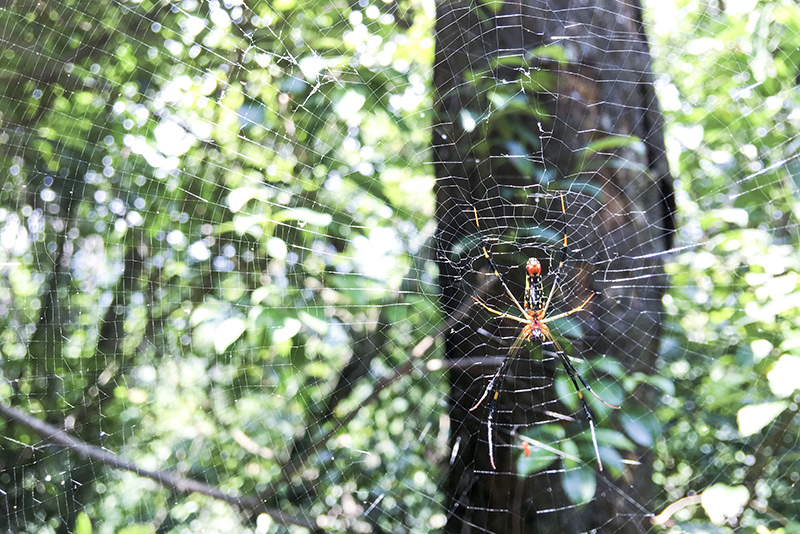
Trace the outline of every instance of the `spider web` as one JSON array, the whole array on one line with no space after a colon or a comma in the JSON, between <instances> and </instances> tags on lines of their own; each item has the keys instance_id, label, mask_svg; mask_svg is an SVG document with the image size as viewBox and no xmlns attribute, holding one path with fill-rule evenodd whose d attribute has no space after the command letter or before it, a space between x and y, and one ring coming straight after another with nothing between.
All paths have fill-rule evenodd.
<instances>
[{"instance_id":1,"label":"spider web","mask_svg":"<svg viewBox=\"0 0 800 534\"><path fill-rule=\"evenodd\" d=\"M0 7L0 409L0 525L7 532L421 532L436 531L645 532L675 521L674 532L746 527L761 533L797 530L799 339L797 66L800 62L800 13L794 2L650 3L640 21L615 2L582 8L417 2L187 2L11 2ZM523 302L525 260L541 260L548 318L569 312L591 297L585 309L546 324L584 379L614 410L583 390L595 423L603 471L599 470L585 413L552 343L526 342L500 387L492 435L497 468L489 466L488 399L470 412L519 334L521 323L486 311L472 297L505 314L521 314L485 260L484 245L514 297ZM564 32L537 31L543 20ZM507 46L545 38L541 46Z\"/></svg>"}]
</instances>

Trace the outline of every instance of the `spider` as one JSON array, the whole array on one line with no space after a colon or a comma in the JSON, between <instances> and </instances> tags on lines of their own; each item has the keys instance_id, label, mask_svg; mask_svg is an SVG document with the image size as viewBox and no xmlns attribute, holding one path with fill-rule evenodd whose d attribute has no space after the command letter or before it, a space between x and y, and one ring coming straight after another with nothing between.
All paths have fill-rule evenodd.
<instances>
[{"instance_id":1,"label":"spider","mask_svg":"<svg viewBox=\"0 0 800 534\"><path fill-rule=\"evenodd\" d=\"M520 312L521 316L506 313L493 308L474 296L474 301L499 318L507 318L522 324L522 329L499 368L493 376L481 397L469 411L473 411L479 407L489 394L493 392L489 413L487 418L489 457L492 468L496 469L494 457L494 449L492 425L500 389L511 364L524 343L537 341L550 343L554 348L577 393L590 426L593 445L599 469L603 470L596 437L594 421L579 385L578 381L599 400L612 409L620 409L601 398L580 374L551 332L548 323L574 314L585 309L595 294L591 294L578 306L566 312L551 316L546 315L560 278L568 245L567 236L565 232L558 265L554 274L554 281L546 300L543 286L541 262L534 258L528 259L525 265L526 274L525 291L522 304L515 296L500 274L485 243L482 244L482 252L490 267L506 293ZM480 232L480 225L477 209L473 207L475 223ZM560 198L562 213L565 216L565 204L563 194Z\"/></svg>"}]
</instances>

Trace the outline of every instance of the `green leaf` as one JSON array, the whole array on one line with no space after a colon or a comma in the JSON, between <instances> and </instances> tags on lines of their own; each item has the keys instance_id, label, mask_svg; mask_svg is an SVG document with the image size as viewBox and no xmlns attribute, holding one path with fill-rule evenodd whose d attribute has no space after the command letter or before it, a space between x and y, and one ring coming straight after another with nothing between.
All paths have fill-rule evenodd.
<instances>
[{"instance_id":1,"label":"green leaf","mask_svg":"<svg viewBox=\"0 0 800 534\"><path fill-rule=\"evenodd\" d=\"M493 70L499 67L507 67L521 69L528 68L530 65L528 60L522 56L504 55L500 55L502 56L491 58L490 64Z\"/></svg>"},{"instance_id":2,"label":"green leaf","mask_svg":"<svg viewBox=\"0 0 800 534\"><path fill-rule=\"evenodd\" d=\"M267 254L274 259L281 260L285 259L288 253L288 248L285 242L281 239L277 237L272 237L267 240L266 245Z\"/></svg>"},{"instance_id":3,"label":"green leaf","mask_svg":"<svg viewBox=\"0 0 800 534\"><path fill-rule=\"evenodd\" d=\"M580 449L577 443L571 439L564 439L559 443L564 454L562 459L565 469L570 469L580 467L582 463L580 456Z\"/></svg>"},{"instance_id":4,"label":"green leaf","mask_svg":"<svg viewBox=\"0 0 800 534\"><path fill-rule=\"evenodd\" d=\"M156 530L152 525L148 524L135 524L133 525L129 525L124 527L117 532L117 534L155 534Z\"/></svg>"},{"instance_id":5,"label":"green leaf","mask_svg":"<svg viewBox=\"0 0 800 534\"><path fill-rule=\"evenodd\" d=\"M573 411L577 410L580 406L580 399L568 375L564 372L559 372L556 378L555 383L556 394L558 399L569 409ZM560 367L558 371L564 371Z\"/></svg>"},{"instance_id":6,"label":"green leaf","mask_svg":"<svg viewBox=\"0 0 800 534\"><path fill-rule=\"evenodd\" d=\"M307 326L316 332L321 335L325 335L328 332L329 324L327 320L316 317L304 311L298 311L298 318Z\"/></svg>"},{"instance_id":7,"label":"green leaf","mask_svg":"<svg viewBox=\"0 0 800 534\"><path fill-rule=\"evenodd\" d=\"M307 208L293 208L279 211L274 214L274 220L280 222L291 220L296 220L302 224L310 224L323 227L328 225L332 220L332 215L325 213L317 212Z\"/></svg>"},{"instance_id":8,"label":"green leaf","mask_svg":"<svg viewBox=\"0 0 800 534\"><path fill-rule=\"evenodd\" d=\"M76 518L73 533L76 534L92 534L92 527L91 520L85 512L80 512Z\"/></svg>"},{"instance_id":9,"label":"green leaf","mask_svg":"<svg viewBox=\"0 0 800 534\"><path fill-rule=\"evenodd\" d=\"M624 377L626 374L626 369L620 362L610 357L601 355L591 359L589 363L593 372L600 375L605 374L611 375L613 377Z\"/></svg>"},{"instance_id":10,"label":"green leaf","mask_svg":"<svg viewBox=\"0 0 800 534\"><path fill-rule=\"evenodd\" d=\"M527 55L533 58L546 58L554 60L562 64L568 63L568 60L565 49L561 44L551 44L553 43L537 47L528 52Z\"/></svg>"},{"instance_id":11,"label":"green leaf","mask_svg":"<svg viewBox=\"0 0 800 534\"><path fill-rule=\"evenodd\" d=\"M643 156L646 152L646 147L640 138L636 136L624 136L611 135L602 137L589 143L584 150L585 154L590 153L596 153L622 147L632 148L638 154Z\"/></svg>"},{"instance_id":12,"label":"green leaf","mask_svg":"<svg viewBox=\"0 0 800 534\"><path fill-rule=\"evenodd\" d=\"M789 403L786 401L779 401L767 403L749 405L740 409L737 413L737 423L739 428L739 432L742 436L747 437L757 433L769 424L788 407Z\"/></svg>"},{"instance_id":13,"label":"green leaf","mask_svg":"<svg viewBox=\"0 0 800 534\"><path fill-rule=\"evenodd\" d=\"M503 0L485 0L487 1L481 2L484 7L494 15L498 13L505 3Z\"/></svg>"},{"instance_id":14,"label":"green leaf","mask_svg":"<svg viewBox=\"0 0 800 534\"><path fill-rule=\"evenodd\" d=\"M636 443L644 447L651 447L654 442L654 437L647 425L644 423L642 418L634 417L630 414L624 411L620 418L624 429L628 436Z\"/></svg>"},{"instance_id":15,"label":"green leaf","mask_svg":"<svg viewBox=\"0 0 800 534\"><path fill-rule=\"evenodd\" d=\"M291 339L299 332L302 325L301 321L295 318L286 318L282 327L280 327L273 332L272 337L274 343L281 343Z\"/></svg>"},{"instance_id":16,"label":"green leaf","mask_svg":"<svg viewBox=\"0 0 800 534\"><path fill-rule=\"evenodd\" d=\"M523 452L520 456L517 465L518 473L523 476L545 469L555 461L564 458L566 453L559 446L565 435L565 429L559 424L546 424L528 429L520 436L523 443L527 443L527 447L521 447ZM567 457L577 464L581 460L576 456ZM524 451L528 451L528 456Z\"/></svg>"},{"instance_id":17,"label":"green leaf","mask_svg":"<svg viewBox=\"0 0 800 534\"><path fill-rule=\"evenodd\" d=\"M649 384L661 391L661 392L671 396L675 396L675 384L668 378L659 374L652 375L640 372L636 372L626 377L626 390L633 391L639 384L644 383Z\"/></svg>"},{"instance_id":18,"label":"green leaf","mask_svg":"<svg viewBox=\"0 0 800 534\"><path fill-rule=\"evenodd\" d=\"M624 475L626 470L625 462L619 452L615 449L604 445L599 445L599 452L605 471L611 478L616 479ZM593 447L591 449L587 449L588 458L594 459L594 451ZM590 463L590 467L594 467L594 464Z\"/></svg>"},{"instance_id":19,"label":"green leaf","mask_svg":"<svg viewBox=\"0 0 800 534\"><path fill-rule=\"evenodd\" d=\"M541 471L552 465L555 461L560 459L559 455L549 450L535 445L529 444L529 448L523 449L529 451L528 455L524 454L520 454L517 464L517 471L520 476L524 476Z\"/></svg>"},{"instance_id":20,"label":"green leaf","mask_svg":"<svg viewBox=\"0 0 800 534\"><path fill-rule=\"evenodd\" d=\"M580 318L573 316L564 317L553 321L548 325L552 331L557 333L561 337L571 340L581 339L583 336L583 325L584 323Z\"/></svg>"},{"instance_id":21,"label":"green leaf","mask_svg":"<svg viewBox=\"0 0 800 534\"><path fill-rule=\"evenodd\" d=\"M622 433L615 430L604 428L597 428L596 433L599 444L616 449L621 450L632 451L636 449L635 444Z\"/></svg>"},{"instance_id":22,"label":"green leaf","mask_svg":"<svg viewBox=\"0 0 800 534\"><path fill-rule=\"evenodd\" d=\"M230 210L234 213L238 212L243 208L246 203L252 199L266 200L268 193L266 189L260 188L243 187L232 190L227 199Z\"/></svg>"},{"instance_id":23,"label":"green leaf","mask_svg":"<svg viewBox=\"0 0 800 534\"><path fill-rule=\"evenodd\" d=\"M594 497L596 490L596 479L595 474L592 468L585 466L568 470L563 473L561 477L561 482L565 493L572 503L576 504L580 504L588 502Z\"/></svg>"},{"instance_id":24,"label":"green leaf","mask_svg":"<svg viewBox=\"0 0 800 534\"><path fill-rule=\"evenodd\" d=\"M214 335L214 347L218 355L224 353L227 348L240 338L245 330L246 326L244 319L237 317L233 317L225 320L218 326Z\"/></svg>"}]
</instances>

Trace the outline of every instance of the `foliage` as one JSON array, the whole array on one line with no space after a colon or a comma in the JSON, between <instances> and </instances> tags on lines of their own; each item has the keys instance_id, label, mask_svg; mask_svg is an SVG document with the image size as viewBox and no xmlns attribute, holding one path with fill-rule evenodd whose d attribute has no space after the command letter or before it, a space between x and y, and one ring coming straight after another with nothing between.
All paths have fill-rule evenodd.
<instances>
[{"instance_id":1,"label":"foliage","mask_svg":"<svg viewBox=\"0 0 800 534\"><path fill-rule=\"evenodd\" d=\"M796 531L800 526L795 497L798 478L797 445L800 435L797 413L798 374L792 370L800 355L800 282L798 278L800 238L800 184L797 180L798 96L795 84L800 36L800 10L793 1L731 3L722 11L712 5L678 1L673 17L655 8L653 31L655 69L668 128L672 170L677 180L680 244L690 246L667 263L673 289L664 304L671 319L662 345L661 372L675 379L676 395L665 397L657 416L665 425L665 434L656 446L658 457L655 479L674 500L717 484L746 487L751 497L740 517L723 517L696 509L694 526L676 527L675 531L691 531L704 521L744 527L743 532ZM677 519L688 520L692 512L684 510Z\"/></svg>"},{"instance_id":2,"label":"foliage","mask_svg":"<svg viewBox=\"0 0 800 534\"><path fill-rule=\"evenodd\" d=\"M439 378L413 371L382 393L383 402L359 405L406 358L407 350L434 328L433 307L419 286L428 267L420 249L430 231L432 183L425 168L430 83L419 74L431 71L430 15L402 3L355 6L290 1L249 6L188 1L177 4L101 1L52 3L18 2L0 11L3 53L0 169L5 177L0 195L1 400L140 465L174 472L243 496L261 494L267 506L299 517L320 518L334 531L371 521L392 532L424 524L437 512L431 466L443 448L432 438L418 442L414 431L436 423L439 398L428 385ZM50 447L30 448L41 440L27 428L2 420L2 497L7 529L109 532L120 530L172 532L191 525L230 532L234 509L197 494L183 498L150 481ZM353 419L334 438L319 442L348 413ZM360 375L337 375L347 365L361 362ZM377 514L361 515L392 488ZM338 379L346 388L341 402L331 398Z\"/></svg>"}]
</instances>

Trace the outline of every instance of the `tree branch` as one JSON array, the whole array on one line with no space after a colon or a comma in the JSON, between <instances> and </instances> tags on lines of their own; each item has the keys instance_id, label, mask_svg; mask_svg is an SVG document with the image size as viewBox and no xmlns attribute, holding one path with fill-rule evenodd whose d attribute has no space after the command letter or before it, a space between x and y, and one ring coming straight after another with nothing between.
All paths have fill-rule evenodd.
<instances>
[{"instance_id":1,"label":"tree branch","mask_svg":"<svg viewBox=\"0 0 800 534\"><path fill-rule=\"evenodd\" d=\"M22 425L34 431L45 441L56 444L82 457L101 462L113 468L129 471L138 475L155 481L163 486L184 494L197 493L226 502L252 515L263 513L267 514L277 523L284 525L297 525L315 532L321 532L320 528L312 521L266 507L260 499L253 497L240 497L225 492L218 488L195 480L189 479L168 471L156 471L142 468L131 462L123 459L106 450L89 445L75 438L64 431L10 406L0 404L0 414L9 420Z\"/></svg>"}]
</instances>

